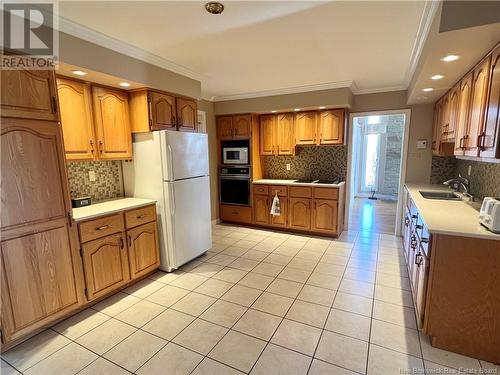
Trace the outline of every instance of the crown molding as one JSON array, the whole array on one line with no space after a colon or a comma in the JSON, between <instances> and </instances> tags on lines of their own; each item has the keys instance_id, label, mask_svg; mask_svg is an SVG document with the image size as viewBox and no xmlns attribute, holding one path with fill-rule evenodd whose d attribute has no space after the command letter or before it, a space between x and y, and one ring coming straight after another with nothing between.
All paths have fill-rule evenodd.
<instances>
[{"instance_id":1,"label":"crown molding","mask_svg":"<svg viewBox=\"0 0 500 375\"><path fill-rule=\"evenodd\" d=\"M318 84L299 86L277 89L265 90L261 91L237 94L230 95L214 96L212 97L212 101L221 101L234 100L255 98L262 97L281 95L292 94L333 89L340 88L347 88L351 89L353 82L351 79L346 81L330 82L331 83Z\"/></svg>"},{"instance_id":2,"label":"crown molding","mask_svg":"<svg viewBox=\"0 0 500 375\"><path fill-rule=\"evenodd\" d=\"M58 30L87 41L123 54L182 75L196 80L201 81L204 77L203 75L183 66L142 49L84 26L59 15L58 14L59 24Z\"/></svg>"},{"instance_id":3,"label":"crown molding","mask_svg":"<svg viewBox=\"0 0 500 375\"><path fill-rule=\"evenodd\" d=\"M390 86L377 88L367 89L359 89L357 88L352 90L353 94L356 95L370 94L377 93L389 92L396 91L400 91L407 90L407 85L398 85L394 86Z\"/></svg>"},{"instance_id":4,"label":"crown molding","mask_svg":"<svg viewBox=\"0 0 500 375\"><path fill-rule=\"evenodd\" d=\"M441 3L441 0L433 0L431 1L425 1L424 7L417 32L417 33L410 58L408 69L406 75L406 86L408 87L417 67L425 42L427 39L432 23L439 7Z\"/></svg>"}]
</instances>

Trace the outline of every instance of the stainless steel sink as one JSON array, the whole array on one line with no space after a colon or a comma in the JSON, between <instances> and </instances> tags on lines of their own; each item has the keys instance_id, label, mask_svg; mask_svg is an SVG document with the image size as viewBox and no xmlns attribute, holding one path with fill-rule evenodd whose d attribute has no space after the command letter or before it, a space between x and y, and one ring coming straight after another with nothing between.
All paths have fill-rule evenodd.
<instances>
[{"instance_id":1,"label":"stainless steel sink","mask_svg":"<svg viewBox=\"0 0 500 375\"><path fill-rule=\"evenodd\" d=\"M455 192L450 192L442 191L444 192L430 191L420 191L420 193L423 197L427 199L446 200L452 200L459 201L463 199Z\"/></svg>"}]
</instances>

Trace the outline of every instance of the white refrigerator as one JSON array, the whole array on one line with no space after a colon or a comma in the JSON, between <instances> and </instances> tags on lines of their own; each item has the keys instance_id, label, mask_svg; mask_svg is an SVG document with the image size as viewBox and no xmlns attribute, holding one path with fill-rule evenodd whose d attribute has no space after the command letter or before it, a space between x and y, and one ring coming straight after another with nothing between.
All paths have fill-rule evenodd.
<instances>
[{"instance_id":1,"label":"white refrigerator","mask_svg":"<svg viewBox=\"0 0 500 375\"><path fill-rule=\"evenodd\" d=\"M204 253L212 247L209 172L208 139L207 134L170 131L157 131L153 132L133 134L133 160L124 162L123 169L125 196L148 198L157 200L157 208L161 254L161 269L169 272Z\"/></svg>"}]
</instances>

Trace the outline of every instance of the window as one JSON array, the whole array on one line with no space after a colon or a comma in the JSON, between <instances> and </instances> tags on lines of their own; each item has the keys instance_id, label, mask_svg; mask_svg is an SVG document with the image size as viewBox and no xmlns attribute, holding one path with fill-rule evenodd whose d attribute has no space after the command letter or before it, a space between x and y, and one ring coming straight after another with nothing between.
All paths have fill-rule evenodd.
<instances>
[{"instance_id":1,"label":"window","mask_svg":"<svg viewBox=\"0 0 500 375\"><path fill-rule=\"evenodd\" d=\"M380 148L380 134L365 134L364 139L365 147L363 148L365 152L364 153L362 163L362 183L361 190L366 192L367 191L376 191L378 182L378 169L380 154L379 156Z\"/></svg>"}]
</instances>

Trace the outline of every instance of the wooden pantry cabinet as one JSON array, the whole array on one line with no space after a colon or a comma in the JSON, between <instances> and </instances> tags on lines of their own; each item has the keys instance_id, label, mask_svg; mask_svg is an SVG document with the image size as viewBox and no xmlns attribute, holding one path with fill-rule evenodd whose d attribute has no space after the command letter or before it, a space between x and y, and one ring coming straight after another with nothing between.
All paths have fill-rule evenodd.
<instances>
[{"instance_id":1,"label":"wooden pantry cabinet","mask_svg":"<svg viewBox=\"0 0 500 375\"><path fill-rule=\"evenodd\" d=\"M61 116L61 120L66 156L67 160L120 160L132 158L132 144L128 103L128 95L126 91L119 90L98 86L93 86L86 82L58 77L57 84Z\"/></svg>"},{"instance_id":2,"label":"wooden pantry cabinet","mask_svg":"<svg viewBox=\"0 0 500 375\"><path fill-rule=\"evenodd\" d=\"M160 261L155 205L134 209L78 223L82 257L85 276L86 294L89 301L99 298L123 286L131 281L154 271L159 267Z\"/></svg>"},{"instance_id":3,"label":"wooden pantry cabinet","mask_svg":"<svg viewBox=\"0 0 500 375\"><path fill-rule=\"evenodd\" d=\"M54 107L39 104L52 102L56 86L54 71L15 71L1 70L2 85L1 158L2 191L1 210L0 265L2 269L0 286L1 306L1 334L2 350L6 349L33 332L80 308L84 302L81 262L78 257L76 235L70 213L70 202L64 157L63 141L57 112L53 111ZM37 101L30 100L30 93L36 93Z\"/></svg>"}]
</instances>

